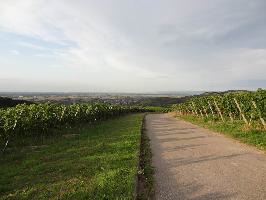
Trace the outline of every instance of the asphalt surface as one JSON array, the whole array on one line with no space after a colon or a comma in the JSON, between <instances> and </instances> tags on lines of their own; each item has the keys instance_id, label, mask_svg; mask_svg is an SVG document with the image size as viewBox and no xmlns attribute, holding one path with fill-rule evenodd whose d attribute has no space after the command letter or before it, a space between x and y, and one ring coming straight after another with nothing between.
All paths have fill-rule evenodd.
<instances>
[{"instance_id":1,"label":"asphalt surface","mask_svg":"<svg viewBox=\"0 0 266 200\"><path fill-rule=\"evenodd\" d=\"M166 114L151 114L146 116L146 127L147 133L151 140L151 144L153 155L153 164L155 168L155 179L156 183L155 190L155 199L194 200L207 200L211 199L218 200L223 199L246 200L266 200L266 155L252 147L240 143L232 139L184 121L173 118Z\"/></svg>"}]
</instances>

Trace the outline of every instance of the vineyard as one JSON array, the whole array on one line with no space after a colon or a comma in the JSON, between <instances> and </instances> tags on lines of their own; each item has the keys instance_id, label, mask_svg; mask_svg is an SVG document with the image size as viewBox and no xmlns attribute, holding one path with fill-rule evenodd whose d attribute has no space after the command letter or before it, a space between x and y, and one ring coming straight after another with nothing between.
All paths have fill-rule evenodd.
<instances>
[{"instance_id":1,"label":"vineyard","mask_svg":"<svg viewBox=\"0 0 266 200\"><path fill-rule=\"evenodd\" d=\"M254 92L234 92L223 94L207 96L193 97L184 103L180 104L173 105L173 110L177 111L181 115L190 115L199 116L203 118L214 120L216 121L231 122L242 120L248 127L266 128L265 120L266 118L266 90L260 89Z\"/></svg>"},{"instance_id":2,"label":"vineyard","mask_svg":"<svg viewBox=\"0 0 266 200\"><path fill-rule=\"evenodd\" d=\"M152 111L153 108L149 108L135 107L115 105L99 104L73 104L69 105L55 104L51 104L47 103L45 104L33 104L29 105L23 104L18 105L15 107L4 109L0 109L0 148L5 148L8 144L11 139L17 136L35 136L48 134L51 129L61 128L63 127L67 128L81 123L90 123L101 120L107 119L112 117L121 115L127 113L139 112Z\"/></svg>"}]
</instances>

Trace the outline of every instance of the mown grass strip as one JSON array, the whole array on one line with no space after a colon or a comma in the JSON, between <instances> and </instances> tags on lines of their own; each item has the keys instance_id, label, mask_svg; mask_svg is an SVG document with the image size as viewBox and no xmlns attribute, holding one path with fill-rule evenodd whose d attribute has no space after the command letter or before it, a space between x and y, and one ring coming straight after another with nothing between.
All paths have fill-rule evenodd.
<instances>
[{"instance_id":1,"label":"mown grass strip","mask_svg":"<svg viewBox=\"0 0 266 200\"><path fill-rule=\"evenodd\" d=\"M178 116L181 118L192 123L199 125L224 134L228 136L236 139L244 143L251 144L249 145L255 146L260 149L266 151L266 131L264 130L254 129L246 127L243 121L238 120L240 121L228 122L230 121L224 122L220 122L215 121L205 118L198 117L190 115L186 115L182 116Z\"/></svg>"},{"instance_id":2,"label":"mown grass strip","mask_svg":"<svg viewBox=\"0 0 266 200\"><path fill-rule=\"evenodd\" d=\"M85 126L80 129L73 129L72 133L61 137L57 137L53 140L47 140L42 146L26 146L9 151L0 157L0 199L96 199L132 199L135 185L135 176L137 172L137 165L140 146L139 141L143 114L133 114L91 125Z\"/></svg>"}]
</instances>

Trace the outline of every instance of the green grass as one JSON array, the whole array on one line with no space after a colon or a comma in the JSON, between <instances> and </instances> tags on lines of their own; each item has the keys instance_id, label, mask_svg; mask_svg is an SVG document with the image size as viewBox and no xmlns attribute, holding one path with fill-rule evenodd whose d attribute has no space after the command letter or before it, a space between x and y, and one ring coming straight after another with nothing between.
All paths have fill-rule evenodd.
<instances>
[{"instance_id":1,"label":"green grass","mask_svg":"<svg viewBox=\"0 0 266 200\"><path fill-rule=\"evenodd\" d=\"M94 199L132 199L134 192L140 142L140 131L143 114L133 114L102 122L98 124L84 126L80 129L73 129L71 134L79 134L66 137L57 137L53 140L46 140L45 144L34 148L26 146L6 152L0 159L0 199Z\"/></svg>"},{"instance_id":2,"label":"green grass","mask_svg":"<svg viewBox=\"0 0 266 200\"><path fill-rule=\"evenodd\" d=\"M192 123L199 125L224 134L228 136L236 139L244 143L251 144L249 145L255 146L260 149L265 151L266 149L266 131L264 130L260 130L253 128L254 129L245 127L244 122L239 120L237 121L232 122L228 121L224 123L220 121L214 121L209 119L188 115L186 116L182 116L179 118L181 118Z\"/></svg>"}]
</instances>

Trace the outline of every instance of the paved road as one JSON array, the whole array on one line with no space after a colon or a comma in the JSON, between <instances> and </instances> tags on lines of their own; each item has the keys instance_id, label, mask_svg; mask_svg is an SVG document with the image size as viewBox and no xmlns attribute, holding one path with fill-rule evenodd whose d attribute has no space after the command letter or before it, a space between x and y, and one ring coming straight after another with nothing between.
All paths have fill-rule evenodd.
<instances>
[{"instance_id":1,"label":"paved road","mask_svg":"<svg viewBox=\"0 0 266 200\"><path fill-rule=\"evenodd\" d=\"M146 117L146 127L148 135L151 140L151 145L153 153L153 164L156 169L155 175L156 185L156 199L206 200L213 199L218 200L223 199L246 200L266 200L266 155L253 148L240 143L221 135L180 120L178 120L166 114L151 114Z\"/></svg>"}]
</instances>

